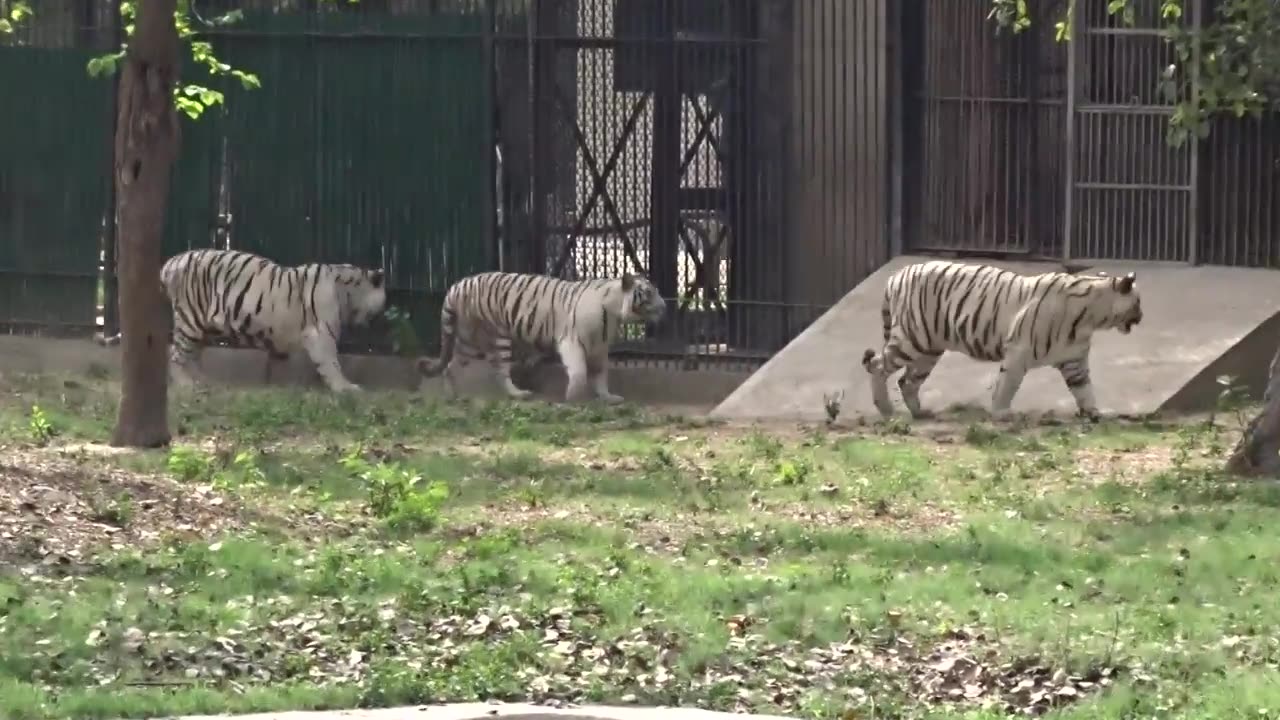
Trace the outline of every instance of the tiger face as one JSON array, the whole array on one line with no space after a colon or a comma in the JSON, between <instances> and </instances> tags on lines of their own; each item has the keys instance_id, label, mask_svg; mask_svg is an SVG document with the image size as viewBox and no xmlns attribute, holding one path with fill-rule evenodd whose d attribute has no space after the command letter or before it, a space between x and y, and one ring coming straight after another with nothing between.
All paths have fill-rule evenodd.
<instances>
[{"instance_id":1,"label":"tiger face","mask_svg":"<svg viewBox=\"0 0 1280 720\"><path fill-rule=\"evenodd\" d=\"M352 324L362 326L367 325L374 319L381 316L385 309L387 299L384 272L380 269L371 270L352 266L342 267L337 280L340 286L347 291Z\"/></svg>"},{"instance_id":2,"label":"tiger face","mask_svg":"<svg viewBox=\"0 0 1280 720\"><path fill-rule=\"evenodd\" d=\"M1122 334L1128 334L1143 318L1140 295L1136 286L1136 276L1134 272L1130 272L1123 277L1109 279L1112 287L1110 315L1112 325Z\"/></svg>"},{"instance_id":3,"label":"tiger face","mask_svg":"<svg viewBox=\"0 0 1280 720\"><path fill-rule=\"evenodd\" d=\"M622 288L625 294L622 310L623 316L632 321L642 321L648 323L655 323L661 320L665 312L665 303L656 287L644 276L627 274L621 278Z\"/></svg>"}]
</instances>

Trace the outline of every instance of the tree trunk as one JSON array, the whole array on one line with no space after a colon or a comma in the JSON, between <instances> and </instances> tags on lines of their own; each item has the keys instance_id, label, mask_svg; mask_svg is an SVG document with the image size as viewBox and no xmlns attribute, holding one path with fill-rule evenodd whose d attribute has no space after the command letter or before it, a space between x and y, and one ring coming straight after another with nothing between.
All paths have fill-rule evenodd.
<instances>
[{"instance_id":1,"label":"tree trunk","mask_svg":"<svg viewBox=\"0 0 1280 720\"><path fill-rule=\"evenodd\" d=\"M1270 364L1268 384L1263 397L1264 406L1261 412L1249 423L1226 465L1227 471L1238 475L1280 475L1280 346Z\"/></svg>"},{"instance_id":2,"label":"tree trunk","mask_svg":"<svg viewBox=\"0 0 1280 720\"><path fill-rule=\"evenodd\" d=\"M123 386L116 427L111 441L114 446L155 447L166 445L170 439L167 414L168 348L168 306L159 284L159 272L162 261L162 241L171 170L180 142L180 130L172 93L178 75L179 45L174 16L177 0L140 0L135 31L130 39L119 82L115 150L116 209Z\"/></svg>"}]
</instances>

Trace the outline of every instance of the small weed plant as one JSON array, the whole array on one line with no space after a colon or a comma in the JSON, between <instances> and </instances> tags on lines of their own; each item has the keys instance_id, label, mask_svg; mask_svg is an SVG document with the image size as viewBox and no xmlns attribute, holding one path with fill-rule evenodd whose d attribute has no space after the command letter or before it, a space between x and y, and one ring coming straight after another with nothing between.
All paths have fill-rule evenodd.
<instances>
[{"instance_id":1,"label":"small weed plant","mask_svg":"<svg viewBox=\"0 0 1280 720\"><path fill-rule=\"evenodd\" d=\"M413 356L421 353L422 345L415 329L409 312L391 305L385 312L385 316L391 328L392 350L397 354L404 356Z\"/></svg>"},{"instance_id":2,"label":"small weed plant","mask_svg":"<svg viewBox=\"0 0 1280 720\"><path fill-rule=\"evenodd\" d=\"M166 463L167 471L180 481L194 481L211 480L214 472L215 464L212 456L196 448L185 446L176 446L170 450Z\"/></svg>"},{"instance_id":3,"label":"small weed plant","mask_svg":"<svg viewBox=\"0 0 1280 720\"><path fill-rule=\"evenodd\" d=\"M260 454L253 450L241 450L236 452L231 462L228 466L213 473L213 486L219 489L246 488L260 488L266 483L266 475L259 463Z\"/></svg>"},{"instance_id":4,"label":"small weed plant","mask_svg":"<svg viewBox=\"0 0 1280 720\"><path fill-rule=\"evenodd\" d=\"M127 493L121 493L113 499L95 501L92 506L92 517L94 521L122 528L129 526L135 514L135 509L131 496Z\"/></svg>"},{"instance_id":5,"label":"small weed plant","mask_svg":"<svg viewBox=\"0 0 1280 720\"><path fill-rule=\"evenodd\" d=\"M379 462L375 464L364 460L358 448L340 460L344 469L361 479L366 484L368 508L371 515L385 522L388 528L405 531L424 531L434 528L439 522L441 508L449 496L447 484L439 481L433 481L425 484L421 475L396 463Z\"/></svg>"},{"instance_id":6,"label":"small weed plant","mask_svg":"<svg viewBox=\"0 0 1280 720\"><path fill-rule=\"evenodd\" d=\"M842 404L844 397L844 391L841 390L835 393L824 394L824 409L826 416L826 424L831 425L838 421L842 408Z\"/></svg>"},{"instance_id":7,"label":"small weed plant","mask_svg":"<svg viewBox=\"0 0 1280 720\"><path fill-rule=\"evenodd\" d=\"M28 421L28 431L31 441L38 446L46 446L57 434L57 430L45 413L38 405L31 405Z\"/></svg>"}]
</instances>

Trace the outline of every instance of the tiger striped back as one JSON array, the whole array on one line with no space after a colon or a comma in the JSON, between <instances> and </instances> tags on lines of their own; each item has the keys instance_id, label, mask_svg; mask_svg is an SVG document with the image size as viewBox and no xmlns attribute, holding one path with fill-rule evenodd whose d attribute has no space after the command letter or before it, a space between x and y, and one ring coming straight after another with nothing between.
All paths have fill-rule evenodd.
<instances>
[{"instance_id":1,"label":"tiger striped back","mask_svg":"<svg viewBox=\"0 0 1280 720\"><path fill-rule=\"evenodd\" d=\"M980 360L997 362L1003 359L1009 342L1029 342L1035 364L1089 340L1095 330L1119 325L1128 316L1130 307L1140 313L1140 301L1136 295L1117 305L1118 286L1125 278L1053 272L1026 276L992 266L944 261L933 261L906 266L888 278L882 306L884 341L889 342L896 326L905 343L924 352L948 350L961 352Z\"/></svg>"},{"instance_id":2,"label":"tiger striped back","mask_svg":"<svg viewBox=\"0 0 1280 720\"><path fill-rule=\"evenodd\" d=\"M873 378L873 394L882 413L887 414L888 400L882 381L902 367L908 369L899 383L912 414L919 413L918 390L944 352L957 350L979 360L1002 363L1002 371L1015 374L1014 389L1027 369L1048 365L1060 366L1071 388L1088 386L1087 360L1092 336L1098 330L1114 328L1125 334L1142 319L1141 299L1135 288L1135 276L1075 275L1063 272L1024 275L992 266L938 260L909 265L890 275L881 307L884 346L880 353L867 348L861 362ZM1085 405L1092 404L1091 389L1086 398L1077 397Z\"/></svg>"},{"instance_id":3,"label":"tiger striped back","mask_svg":"<svg viewBox=\"0 0 1280 720\"><path fill-rule=\"evenodd\" d=\"M238 346L263 348L276 355L286 354L299 344L302 331L311 327L320 328L336 342L344 325L364 323L384 309L386 297L382 272L345 264L314 263L297 266L282 266L262 256L242 251L215 249L197 249L180 253L167 260L161 268L161 283L174 311L174 343L190 348L221 337Z\"/></svg>"},{"instance_id":4,"label":"tiger striped back","mask_svg":"<svg viewBox=\"0 0 1280 720\"><path fill-rule=\"evenodd\" d=\"M609 345L618 338L625 323L658 321L665 311L665 304L656 288L644 277L627 275L621 278L568 281L545 275L494 271L476 274L457 281L447 292L441 311L441 355L437 361L421 357L416 364L423 376L436 376L453 363L457 336L492 338L493 361L511 396L523 397L527 393L514 388L509 379L513 345L525 346L540 353L558 352L564 361L565 352L581 353L592 368L607 357Z\"/></svg>"}]
</instances>

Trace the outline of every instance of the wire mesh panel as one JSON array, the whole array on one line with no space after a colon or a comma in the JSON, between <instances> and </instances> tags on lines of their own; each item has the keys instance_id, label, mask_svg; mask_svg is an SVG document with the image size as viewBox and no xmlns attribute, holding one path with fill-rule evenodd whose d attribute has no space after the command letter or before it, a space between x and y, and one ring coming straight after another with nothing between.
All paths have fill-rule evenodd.
<instances>
[{"instance_id":1,"label":"wire mesh panel","mask_svg":"<svg viewBox=\"0 0 1280 720\"><path fill-rule=\"evenodd\" d=\"M904 198L907 245L911 250L1049 254L1056 250L1061 237L1062 157L1060 140L1065 126L1065 49L1054 41L1051 18L1056 2L1032 2L1030 10L1040 20L1021 33L999 32L989 20L990 3L950 0L903 0L909 100L906 111L904 136L915 193Z\"/></svg>"},{"instance_id":2,"label":"wire mesh panel","mask_svg":"<svg viewBox=\"0 0 1280 720\"><path fill-rule=\"evenodd\" d=\"M422 338L438 338L439 306L449 285L461 277L494 267L487 197L492 191L491 170L484 157L491 147L488 125L492 108L487 84L488 58L483 41L489 16L483 3L421 2L322 5L312 10L264 10L247 12L243 22L217 33L215 47L226 62L259 75L263 88L234 95L223 117L215 119L184 147L182 162L197 166L183 173L184 222L190 236L219 224L222 212L230 218L225 243L284 263L349 262L388 270L389 302L409 311ZM371 337L351 339L349 347L386 344ZM215 236L206 230L199 244L213 243ZM174 238L175 251L192 241Z\"/></svg>"},{"instance_id":3,"label":"wire mesh panel","mask_svg":"<svg viewBox=\"0 0 1280 720\"><path fill-rule=\"evenodd\" d=\"M109 195L111 151L112 82L88 77L86 63L106 50L111 33L110 18L91 6L67 2L42 2L39 14L26 20L14 35L0 35L0 149L0 326L23 332L91 332L96 325L102 233Z\"/></svg>"},{"instance_id":4,"label":"wire mesh panel","mask_svg":"<svg viewBox=\"0 0 1280 720\"><path fill-rule=\"evenodd\" d=\"M1167 141L1168 123L1174 107L1159 91L1160 72L1178 60L1175 47L1166 40L1158 3L1133 3L1135 13L1132 26L1109 12L1106 0L1077 3L1076 86L1078 96L1074 113L1074 137L1068 151L1073 153L1073 188L1070 244L1066 254L1071 257L1195 262L1196 139L1174 149ZM1188 17L1198 18L1198 0L1192 0Z\"/></svg>"},{"instance_id":5,"label":"wire mesh panel","mask_svg":"<svg viewBox=\"0 0 1280 720\"><path fill-rule=\"evenodd\" d=\"M842 0L809 0L795 3L791 17L774 19L779 24L789 20L792 43L788 54L772 54L775 71L784 78L771 81L787 87L781 105L790 111L778 120L786 123L786 194L780 198L787 206L786 239L781 246L788 310L784 327L789 335L804 328L890 257L890 208L893 190L890 174L893 98L897 93L891 68L892 26L898 12L897 2L849 2Z\"/></svg>"},{"instance_id":6,"label":"wire mesh panel","mask_svg":"<svg viewBox=\"0 0 1280 720\"><path fill-rule=\"evenodd\" d=\"M621 350L635 357L756 364L784 345L889 256L890 2L827 0L364 0L354 3L205 0L194 23L226 63L259 76L263 87L249 92L191 66L184 79L224 90L228 103L185 123L164 240L166 255L206 245L247 249L284 263L349 261L388 269L393 303L410 308L424 337L435 338L439 303L450 282L481 269L506 268L581 278L645 272L671 302L669 321L637 333ZM32 289L30 276L69 273L91 293L100 226L110 207L109 115L100 138L82 131L85 112L108 111L112 84L83 74L90 53L72 48L84 38L72 23L59 36L57 53L24 46L4 48L19 101L0 110L31 142L9 146L0 169L0 231L7 234L0 256L23 279L5 284L6 310L39 322L57 306ZM242 10L244 18L228 26L204 21L230 9ZM65 1L67 12L109 6ZM109 48L112 34L94 36Z\"/></svg>"},{"instance_id":7,"label":"wire mesh panel","mask_svg":"<svg viewBox=\"0 0 1280 720\"><path fill-rule=\"evenodd\" d=\"M1280 267L1280 115L1270 111L1259 118L1215 118L1209 136L1202 141L1201 211L1202 225L1201 239L1202 261L1206 263L1254 267Z\"/></svg>"},{"instance_id":8,"label":"wire mesh panel","mask_svg":"<svg viewBox=\"0 0 1280 720\"><path fill-rule=\"evenodd\" d=\"M887 115L884 4L814 0L532 0L525 24L500 22L497 72L504 261L511 266L568 278L613 277L632 271L647 274L673 306L667 321L619 348L629 356L755 364L775 351L887 257Z\"/></svg>"}]
</instances>

